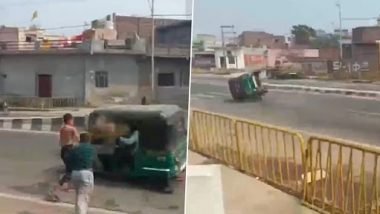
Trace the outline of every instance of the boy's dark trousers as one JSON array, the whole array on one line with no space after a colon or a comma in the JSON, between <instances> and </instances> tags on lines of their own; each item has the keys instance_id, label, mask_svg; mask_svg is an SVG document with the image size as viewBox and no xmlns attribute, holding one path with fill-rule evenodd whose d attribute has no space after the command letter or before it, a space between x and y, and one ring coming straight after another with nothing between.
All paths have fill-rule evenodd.
<instances>
[{"instance_id":1,"label":"boy's dark trousers","mask_svg":"<svg viewBox=\"0 0 380 214\"><path fill-rule=\"evenodd\" d=\"M70 167L68 163L67 156L68 152L73 149L73 145L64 145L66 146L62 146L61 151L61 158L64 163L65 167L65 173L63 177L59 180L59 184L62 186L65 183L69 181L71 177L71 171Z\"/></svg>"}]
</instances>

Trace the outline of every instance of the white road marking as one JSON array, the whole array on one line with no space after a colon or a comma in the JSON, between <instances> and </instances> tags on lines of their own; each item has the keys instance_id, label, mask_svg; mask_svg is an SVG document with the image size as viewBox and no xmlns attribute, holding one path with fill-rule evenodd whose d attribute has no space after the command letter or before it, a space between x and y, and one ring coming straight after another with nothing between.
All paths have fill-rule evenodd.
<instances>
[{"instance_id":1,"label":"white road marking","mask_svg":"<svg viewBox=\"0 0 380 214\"><path fill-rule=\"evenodd\" d=\"M45 201L39 198L33 197L22 196L18 196L11 194L4 193L0 193L0 197L10 199L22 201L26 202L30 202L42 205L48 206L52 206L64 208L74 208L74 205L67 203L54 203ZM90 211L95 212L101 212L105 214L123 214L121 213L127 214L124 212L111 211L107 210L98 208L90 208Z\"/></svg>"},{"instance_id":2,"label":"white road marking","mask_svg":"<svg viewBox=\"0 0 380 214\"><path fill-rule=\"evenodd\" d=\"M215 92L209 92L208 94L219 96L228 96L228 94L227 93Z\"/></svg>"},{"instance_id":3,"label":"white road marking","mask_svg":"<svg viewBox=\"0 0 380 214\"><path fill-rule=\"evenodd\" d=\"M198 98L202 98L211 99L216 98L216 96L207 94L202 94L204 93L200 94L194 94L190 97L194 98L194 97Z\"/></svg>"},{"instance_id":4,"label":"white road marking","mask_svg":"<svg viewBox=\"0 0 380 214\"><path fill-rule=\"evenodd\" d=\"M370 116L380 116L380 113L376 112L370 112L362 111L358 111L350 109L351 110L347 110L351 113L362 114Z\"/></svg>"},{"instance_id":5,"label":"white road marking","mask_svg":"<svg viewBox=\"0 0 380 214\"><path fill-rule=\"evenodd\" d=\"M3 132L19 132L23 133L38 134L53 135L57 135L58 137L58 132L44 131L39 131L29 130L13 129L0 129L0 133Z\"/></svg>"}]
</instances>

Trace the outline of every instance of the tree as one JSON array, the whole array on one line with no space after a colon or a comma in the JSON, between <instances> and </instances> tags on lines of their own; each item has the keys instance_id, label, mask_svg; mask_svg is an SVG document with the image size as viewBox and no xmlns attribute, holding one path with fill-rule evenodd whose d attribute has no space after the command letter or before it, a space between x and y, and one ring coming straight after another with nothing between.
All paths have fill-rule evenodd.
<instances>
[{"instance_id":1,"label":"tree","mask_svg":"<svg viewBox=\"0 0 380 214\"><path fill-rule=\"evenodd\" d=\"M311 43L312 37L313 39L316 35L316 31L312 28L306 25L294 25L292 28L291 32L295 39L295 43L301 45L308 45Z\"/></svg>"},{"instance_id":2,"label":"tree","mask_svg":"<svg viewBox=\"0 0 380 214\"><path fill-rule=\"evenodd\" d=\"M318 49L323 48L338 48L339 46L339 36L337 35L329 34L327 35L322 37L318 37L314 39L311 43L311 47L314 48Z\"/></svg>"}]
</instances>

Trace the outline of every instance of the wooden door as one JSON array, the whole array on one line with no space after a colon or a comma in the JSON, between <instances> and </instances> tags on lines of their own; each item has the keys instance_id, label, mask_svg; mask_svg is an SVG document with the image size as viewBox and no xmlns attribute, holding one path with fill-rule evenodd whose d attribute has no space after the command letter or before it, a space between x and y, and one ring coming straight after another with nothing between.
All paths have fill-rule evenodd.
<instances>
[{"instance_id":1,"label":"wooden door","mask_svg":"<svg viewBox=\"0 0 380 214\"><path fill-rule=\"evenodd\" d=\"M51 75L41 74L43 75L38 75L38 96L41 97L52 97L52 77Z\"/></svg>"}]
</instances>

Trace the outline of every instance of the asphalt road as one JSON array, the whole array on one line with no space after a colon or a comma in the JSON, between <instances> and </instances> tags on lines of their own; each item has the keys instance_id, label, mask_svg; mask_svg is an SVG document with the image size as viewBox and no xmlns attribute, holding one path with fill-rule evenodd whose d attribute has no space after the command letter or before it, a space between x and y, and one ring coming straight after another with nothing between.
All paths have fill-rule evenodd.
<instances>
[{"instance_id":1,"label":"asphalt road","mask_svg":"<svg viewBox=\"0 0 380 214\"><path fill-rule=\"evenodd\" d=\"M59 151L57 142L57 135L51 134L40 134L0 131L0 192L23 196L30 196L44 198L49 189L52 184L56 184L58 177L63 169L59 156ZM175 189L174 194L168 195L155 192L148 189L143 183L139 184L128 182L117 182L95 178L96 182L95 191L91 201L91 206L95 207L121 211L131 214L182 214L184 209L184 195L185 187L184 182L173 181ZM74 199L74 192L60 193L61 198L66 202L72 203Z\"/></svg>"},{"instance_id":2,"label":"asphalt road","mask_svg":"<svg viewBox=\"0 0 380 214\"><path fill-rule=\"evenodd\" d=\"M274 125L286 127L302 131L336 137L380 146L380 101L334 95L312 94L304 92L288 91L275 91L271 90L260 102L251 102L239 103L233 102L229 92L226 79L216 78L212 79L208 78L196 78L192 79L191 104L192 108L197 108L204 109L209 111L223 113L260 121Z\"/></svg>"},{"instance_id":3,"label":"asphalt road","mask_svg":"<svg viewBox=\"0 0 380 214\"><path fill-rule=\"evenodd\" d=\"M357 90L380 91L380 82L370 83L355 83L343 81L325 81L308 79L292 80L291 79L287 80L279 80L267 79L261 81L272 84L295 85L307 86L318 87L339 88ZM227 79L231 76L220 76L216 75L210 76L211 75L206 76L204 75L196 74L192 76L192 82L205 83L209 82L216 83L224 82ZM239 74L234 74L235 76Z\"/></svg>"}]
</instances>

